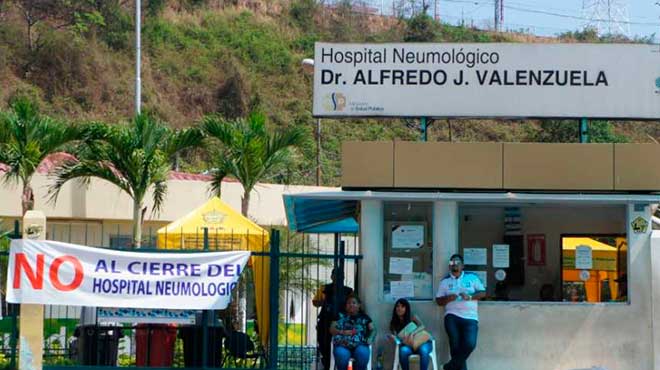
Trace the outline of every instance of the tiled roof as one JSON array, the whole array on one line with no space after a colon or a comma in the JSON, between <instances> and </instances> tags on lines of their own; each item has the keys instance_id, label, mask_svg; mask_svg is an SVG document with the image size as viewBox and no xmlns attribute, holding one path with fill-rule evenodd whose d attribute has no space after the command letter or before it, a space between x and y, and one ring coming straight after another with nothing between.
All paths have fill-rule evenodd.
<instances>
[{"instance_id":1,"label":"tiled roof","mask_svg":"<svg viewBox=\"0 0 660 370\"><path fill-rule=\"evenodd\" d=\"M53 170L57 166L66 160L75 160L76 158L72 155L68 153L62 152L58 152L50 155L45 158L39 165L36 171L41 174L46 174ZM3 163L0 163L0 173L9 171L9 166Z\"/></svg>"},{"instance_id":2,"label":"tiled roof","mask_svg":"<svg viewBox=\"0 0 660 370\"><path fill-rule=\"evenodd\" d=\"M63 152L57 152L46 157L40 164L37 169L37 172L41 174L47 174L64 161L67 160L75 160L76 158L71 154ZM210 181L213 177L207 174L198 174L175 171L170 171L168 175L168 180L197 181ZM9 166L3 163L0 163L0 174L9 171ZM225 178L223 182L236 182L236 180L232 178Z\"/></svg>"},{"instance_id":3,"label":"tiled roof","mask_svg":"<svg viewBox=\"0 0 660 370\"><path fill-rule=\"evenodd\" d=\"M210 181L212 178L212 176L205 174L195 174L176 171L170 171L168 175L168 180L175 180L198 181Z\"/></svg>"}]
</instances>

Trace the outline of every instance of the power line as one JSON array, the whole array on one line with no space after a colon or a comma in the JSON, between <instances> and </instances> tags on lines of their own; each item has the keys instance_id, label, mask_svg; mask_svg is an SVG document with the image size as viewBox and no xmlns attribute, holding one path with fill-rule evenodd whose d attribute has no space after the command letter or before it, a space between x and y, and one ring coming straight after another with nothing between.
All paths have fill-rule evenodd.
<instances>
[{"instance_id":1,"label":"power line","mask_svg":"<svg viewBox=\"0 0 660 370\"><path fill-rule=\"evenodd\" d=\"M519 11L523 12L541 14L571 19L584 21L593 20L598 21L607 22L608 20L604 18L598 18L594 19L585 17L546 11L541 10L529 9L521 8L513 6L506 6L505 4L505 8ZM646 22L624 21L620 21L620 23L631 25L654 26L660 26L660 23L656 22Z\"/></svg>"},{"instance_id":2,"label":"power line","mask_svg":"<svg viewBox=\"0 0 660 370\"><path fill-rule=\"evenodd\" d=\"M513 5L504 5L504 8L517 11L538 14L553 16L563 18L585 21L592 19L583 16L579 16L562 13L550 10L544 10L525 8ZM494 1L468 0L441 0L445 2L458 3L463 3L477 5L494 5ZM660 26L660 23L656 22L640 22L627 20L629 21L619 22L631 25L652 26ZM599 21L608 21L604 18L598 18ZM512 2L515 4L522 4L518 2Z\"/></svg>"}]
</instances>

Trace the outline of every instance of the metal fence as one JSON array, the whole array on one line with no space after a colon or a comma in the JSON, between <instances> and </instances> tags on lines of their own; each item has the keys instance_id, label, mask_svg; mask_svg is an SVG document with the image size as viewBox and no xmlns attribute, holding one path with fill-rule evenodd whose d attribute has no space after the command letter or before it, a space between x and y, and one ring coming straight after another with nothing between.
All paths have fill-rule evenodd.
<instances>
[{"instance_id":1,"label":"metal fence","mask_svg":"<svg viewBox=\"0 0 660 370\"><path fill-rule=\"evenodd\" d=\"M330 281L330 271L335 267L344 271L344 285L358 287L360 257L357 237L337 235L306 235L289 233L286 229L272 229L267 232L271 242L257 245L249 244L260 238L248 238L248 242L237 242L240 232L220 235L208 230L199 230L199 235L187 236L184 246L166 250L153 235L147 234L142 251L157 253L192 251L242 250L246 248L252 251L251 263L243 274L237 288L232 293L232 302L238 302L225 310L215 310L176 312L187 323L169 324L165 318L159 323L133 323L107 318L107 308L46 305L44 309L44 367L51 370L64 368L97 366L101 367L164 368L244 369L248 368L291 369L321 369L316 336L317 308L312 306L312 298L320 286ZM0 323L0 368L17 369L18 305L6 304L3 310L4 316ZM125 237L118 228L114 237L102 236L102 248L131 249L115 242ZM75 228L69 226L69 232L59 233L51 228L48 235L67 235L65 242L81 242L81 236L71 232ZM0 252L3 282L6 278L8 252ZM258 286L268 286L270 298L268 302L257 296ZM254 273L256 266L268 266L269 274ZM262 324L257 320L267 312L270 319ZM260 333L262 327L270 330L267 340ZM165 316L174 314L167 310L155 310ZM87 237L92 233L84 228L78 231ZM246 311L245 319L238 313ZM19 237L17 225L14 237ZM58 223L55 228L68 226Z\"/></svg>"}]
</instances>

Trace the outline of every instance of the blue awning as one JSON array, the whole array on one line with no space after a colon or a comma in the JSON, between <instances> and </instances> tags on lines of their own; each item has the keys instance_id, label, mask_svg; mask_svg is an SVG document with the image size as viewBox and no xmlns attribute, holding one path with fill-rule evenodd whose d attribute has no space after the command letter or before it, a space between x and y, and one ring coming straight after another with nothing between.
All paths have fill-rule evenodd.
<instances>
[{"instance_id":1,"label":"blue awning","mask_svg":"<svg viewBox=\"0 0 660 370\"><path fill-rule=\"evenodd\" d=\"M358 200L341 200L327 199L307 198L300 194L283 196L289 229L292 231L308 233L357 233L359 229L358 222L356 221L358 205Z\"/></svg>"}]
</instances>

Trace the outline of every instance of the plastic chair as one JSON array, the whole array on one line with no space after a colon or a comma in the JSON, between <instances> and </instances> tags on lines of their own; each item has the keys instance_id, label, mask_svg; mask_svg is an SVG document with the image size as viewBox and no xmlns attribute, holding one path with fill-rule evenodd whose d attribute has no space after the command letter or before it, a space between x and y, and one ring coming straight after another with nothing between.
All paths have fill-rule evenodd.
<instances>
[{"instance_id":1,"label":"plastic chair","mask_svg":"<svg viewBox=\"0 0 660 370\"><path fill-rule=\"evenodd\" d=\"M331 341L330 354L330 369L327 370L334 370L336 369L335 365L334 354L334 345L333 341ZM371 347L374 345L370 344L368 345L369 351L369 360L367 364L367 370L371 370L372 368L372 352L373 348Z\"/></svg>"},{"instance_id":2,"label":"plastic chair","mask_svg":"<svg viewBox=\"0 0 660 370\"><path fill-rule=\"evenodd\" d=\"M394 335L395 345L396 343L393 365L392 369L396 370L400 368L399 357L399 352L400 346L404 343L402 343L401 339ZM432 366L433 366L433 370L439 370L437 363L436 346L435 338L431 336L432 350L430 354L429 354ZM428 370L426 369L419 369L422 370Z\"/></svg>"}]
</instances>

